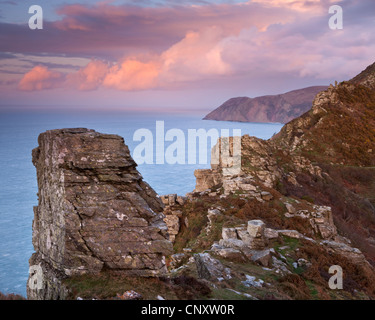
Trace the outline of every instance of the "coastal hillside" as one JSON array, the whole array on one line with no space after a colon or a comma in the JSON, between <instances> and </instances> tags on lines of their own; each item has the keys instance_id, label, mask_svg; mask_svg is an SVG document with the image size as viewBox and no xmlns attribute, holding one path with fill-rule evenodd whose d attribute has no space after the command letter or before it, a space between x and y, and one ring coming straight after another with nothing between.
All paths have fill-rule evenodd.
<instances>
[{"instance_id":1,"label":"coastal hillside","mask_svg":"<svg viewBox=\"0 0 375 320\"><path fill-rule=\"evenodd\" d=\"M195 171L196 189L185 196L173 194L159 196L144 182L121 137L101 134L85 129L54 130L40 135L38 148L33 151L33 160L38 172L39 206L34 209L33 244L37 251L30 259L30 266L41 265L42 281L28 285L28 299L106 299L139 300L204 299L221 300L236 299L259 300L375 300L375 64L352 80L331 86L316 96L309 111L284 126L280 133L268 140L247 136L239 137L241 145L241 171L233 174L224 169L231 166L231 160L222 156L208 169ZM212 154L221 154L225 145L233 146L237 138L220 138ZM344 274L340 281L332 282L332 274Z\"/></svg>"},{"instance_id":2,"label":"coastal hillside","mask_svg":"<svg viewBox=\"0 0 375 320\"><path fill-rule=\"evenodd\" d=\"M286 123L308 111L311 107L315 95L327 88L326 86L315 86L287 92L283 94L263 96L254 98L242 97L234 98L230 99L203 118L205 120L231 121L248 122L269 122Z\"/></svg>"}]
</instances>

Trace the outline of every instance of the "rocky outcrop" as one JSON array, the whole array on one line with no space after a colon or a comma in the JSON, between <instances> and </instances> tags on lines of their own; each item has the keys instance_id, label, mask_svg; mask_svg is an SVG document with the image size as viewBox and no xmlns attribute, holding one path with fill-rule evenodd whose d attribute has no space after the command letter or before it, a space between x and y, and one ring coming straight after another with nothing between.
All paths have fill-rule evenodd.
<instances>
[{"instance_id":1,"label":"rocky outcrop","mask_svg":"<svg viewBox=\"0 0 375 320\"><path fill-rule=\"evenodd\" d=\"M220 172L215 170L207 169L198 169L196 170L195 170L194 174L196 178L196 187L194 191L197 192L202 192L215 186L221 183L222 179L222 176Z\"/></svg>"},{"instance_id":2,"label":"rocky outcrop","mask_svg":"<svg viewBox=\"0 0 375 320\"><path fill-rule=\"evenodd\" d=\"M161 200L165 206L163 212L165 216L164 221L166 224L168 229L169 239L172 242L174 242L176 236L179 232L181 225L182 212L178 208L184 205L186 201L186 197L180 196L176 194L171 194L167 195L160 196ZM187 224L187 220L185 219L184 223Z\"/></svg>"},{"instance_id":3,"label":"rocky outcrop","mask_svg":"<svg viewBox=\"0 0 375 320\"><path fill-rule=\"evenodd\" d=\"M283 94L251 98L245 97L233 98L227 101L219 107L207 115L204 120L234 121L247 122L271 122L286 123L295 118L301 115L310 109L314 98L317 93L326 89L326 86L315 86L292 91L284 94Z\"/></svg>"},{"instance_id":4,"label":"rocky outcrop","mask_svg":"<svg viewBox=\"0 0 375 320\"><path fill-rule=\"evenodd\" d=\"M154 191L141 177L122 137L114 135L103 134L87 129L64 129L44 132L38 137L39 147L33 150L33 162L37 171L39 204L34 209L33 234L33 244L36 251L30 260L30 266L37 266L41 267L44 281L42 287L36 290L29 286L27 291L29 299L49 299L64 298L63 290L57 283L67 277L86 273L95 274L105 269L140 276L156 276L166 272L164 256L172 253L172 246L167 233L167 227L163 219L163 204Z\"/></svg>"}]
</instances>

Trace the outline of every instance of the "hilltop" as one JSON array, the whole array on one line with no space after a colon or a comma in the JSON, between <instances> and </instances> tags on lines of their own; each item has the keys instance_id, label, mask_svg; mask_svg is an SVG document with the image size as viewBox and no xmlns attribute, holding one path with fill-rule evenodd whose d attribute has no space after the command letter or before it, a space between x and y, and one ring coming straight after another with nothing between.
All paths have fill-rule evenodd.
<instances>
[{"instance_id":1,"label":"hilltop","mask_svg":"<svg viewBox=\"0 0 375 320\"><path fill-rule=\"evenodd\" d=\"M231 98L219 107L204 117L204 120L233 121L246 122L271 122L286 123L302 114L310 109L313 100L316 94L326 89L328 86L315 86L291 91L283 94L262 96L254 98L245 97Z\"/></svg>"}]
</instances>

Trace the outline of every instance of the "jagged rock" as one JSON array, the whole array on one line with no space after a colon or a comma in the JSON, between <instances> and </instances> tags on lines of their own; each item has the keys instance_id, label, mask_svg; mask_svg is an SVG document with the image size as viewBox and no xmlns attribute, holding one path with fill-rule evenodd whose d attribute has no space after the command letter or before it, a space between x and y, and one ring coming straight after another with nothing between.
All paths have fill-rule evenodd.
<instances>
[{"instance_id":1,"label":"jagged rock","mask_svg":"<svg viewBox=\"0 0 375 320\"><path fill-rule=\"evenodd\" d=\"M209 253L202 253L198 254L195 254L194 257L199 278L210 280L217 280L218 278L231 279L231 274L230 269L225 267L219 260L212 258Z\"/></svg>"},{"instance_id":2,"label":"jagged rock","mask_svg":"<svg viewBox=\"0 0 375 320\"><path fill-rule=\"evenodd\" d=\"M34 209L33 234L33 244L36 252L30 260L30 265L40 261L45 279L46 287L42 290L28 290L28 299L47 299L55 297L60 294L53 284L68 276L86 273L99 273L103 267L125 273L149 276L156 276L166 272L164 256L173 253L172 244L166 238L167 227L163 221L163 205L153 189L142 179L123 139L119 136L103 134L87 129L63 129L47 131L38 137L39 147L33 150L33 163L37 169L39 204Z\"/></svg>"}]
</instances>

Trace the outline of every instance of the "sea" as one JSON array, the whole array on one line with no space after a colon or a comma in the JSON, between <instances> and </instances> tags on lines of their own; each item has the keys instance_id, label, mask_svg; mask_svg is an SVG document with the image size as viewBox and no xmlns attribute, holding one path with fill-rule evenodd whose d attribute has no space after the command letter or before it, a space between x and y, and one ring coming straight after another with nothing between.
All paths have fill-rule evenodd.
<instances>
[{"instance_id":1,"label":"sea","mask_svg":"<svg viewBox=\"0 0 375 320\"><path fill-rule=\"evenodd\" d=\"M198 111L178 112L165 111L161 112L139 111L98 111L76 110L14 110L10 109L0 111L0 292L7 294L12 293L26 297L26 286L29 270L28 260L34 251L32 244L32 232L33 206L38 205L36 170L32 163L31 153L33 148L38 146L37 138L39 134L47 130L65 128L90 128L102 133L116 134L123 137L133 156L135 149L142 149L140 144L146 141L146 136L141 139L135 137L143 132L149 132L148 143L156 150L157 123L159 132L161 123L165 133L181 132L180 136L174 140L164 142L164 152L174 143L183 144L186 149L186 162L180 161L174 165L167 161L159 163L155 161L141 161L143 153L137 153L139 160L138 170L155 191L161 195L175 193L183 195L194 190L195 186L194 170L199 169L210 168L210 156L211 142L206 143L208 161L202 161L197 153L196 163L188 164L188 130L215 130L220 133L233 135L234 130L241 130L242 135L248 134L264 139L268 139L282 128L282 124L272 123L246 123L219 121L201 120L206 113Z\"/></svg>"}]
</instances>

